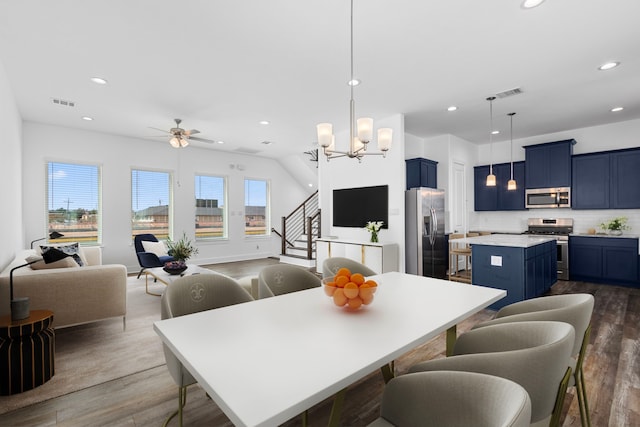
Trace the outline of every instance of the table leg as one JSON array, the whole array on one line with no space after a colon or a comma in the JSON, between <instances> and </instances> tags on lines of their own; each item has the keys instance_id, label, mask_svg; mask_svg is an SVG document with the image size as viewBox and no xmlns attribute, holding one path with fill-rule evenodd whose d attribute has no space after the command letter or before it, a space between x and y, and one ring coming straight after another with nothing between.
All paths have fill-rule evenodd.
<instances>
[{"instance_id":1,"label":"table leg","mask_svg":"<svg viewBox=\"0 0 640 427\"><path fill-rule=\"evenodd\" d=\"M328 426L331 427L338 427L339 425L342 410L347 389L346 387L334 395L334 400L329 419Z\"/></svg>"},{"instance_id":2,"label":"table leg","mask_svg":"<svg viewBox=\"0 0 640 427\"><path fill-rule=\"evenodd\" d=\"M453 351L457 336L457 325L455 325L446 330L446 357L451 356L453 355Z\"/></svg>"}]
</instances>

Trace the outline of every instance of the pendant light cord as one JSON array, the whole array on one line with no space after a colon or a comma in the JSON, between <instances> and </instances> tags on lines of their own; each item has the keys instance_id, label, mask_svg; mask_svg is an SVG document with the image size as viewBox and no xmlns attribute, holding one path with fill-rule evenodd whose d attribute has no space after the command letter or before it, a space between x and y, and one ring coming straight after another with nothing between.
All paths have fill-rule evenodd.
<instances>
[{"instance_id":1,"label":"pendant light cord","mask_svg":"<svg viewBox=\"0 0 640 427\"><path fill-rule=\"evenodd\" d=\"M490 174L493 175L492 164L492 145L493 125L493 118L492 103L494 99L495 101L495 97L490 97L486 99L490 102Z\"/></svg>"},{"instance_id":2,"label":"pendant light cord","mask_svg":"<svg viewBox=\"0 0 640 427\"><path fill-rule=\"evenodd\" d=\"M350 101L350 130L349 149L350 153L355 154L355 145L354 140L355 134L354 130L355 112L354 89L354 58L353 49L354 43L353 30L354 2L355 1L351 0L350 28L350 64L351 80L349 81L351 98Z\"/></svg>"},{"instance_id":3,"label":"pendant light cord","mask_svg":"<svg viewBox=\"0 0 640 427\"><path fill-rule=\"evenodd\" d=\"M515 114L515 112L509 114L510 118L510 149L511 169L511 180L513 180L513 117Z\"/></svg>"}]
</instances>

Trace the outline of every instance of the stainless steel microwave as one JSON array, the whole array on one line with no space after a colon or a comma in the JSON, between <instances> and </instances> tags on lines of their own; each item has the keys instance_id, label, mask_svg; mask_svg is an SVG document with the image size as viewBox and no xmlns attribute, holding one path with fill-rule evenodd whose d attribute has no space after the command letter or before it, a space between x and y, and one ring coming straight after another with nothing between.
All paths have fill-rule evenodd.
<instances>
[{"instance_id":1,"label":"stainless steel microwave","mask_svg":"<svg viewBox=\"0 0 640 427\"><path fill-rule=\"evenodd\" d=\"M531 189L525 189L525 202L526 208L567 208L571 207L570 187L561 187L559 188Z\"/></svg>"}]
</instances>

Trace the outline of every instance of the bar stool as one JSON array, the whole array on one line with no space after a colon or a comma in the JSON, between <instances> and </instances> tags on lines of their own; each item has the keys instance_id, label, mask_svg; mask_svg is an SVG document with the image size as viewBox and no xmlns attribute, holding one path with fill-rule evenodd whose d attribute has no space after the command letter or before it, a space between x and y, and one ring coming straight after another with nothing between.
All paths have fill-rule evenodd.
<instances>
[{"instance_id":1,"label":"bar stool","mask_svg":"<svg viewBox=\"0 0 640 427\"><path fill-rule=\"evenodd\" d=\"M470 245L455 242L456 239L464 238L464 234L451 234L449 237L449 269L448 280L466 283L471 283L471 253L472 253ZM474 237L479 236L479 233L467 233L465 237ZM463 259L464 269L460 271L460 256Z\"/></svg>"}]
</instances>

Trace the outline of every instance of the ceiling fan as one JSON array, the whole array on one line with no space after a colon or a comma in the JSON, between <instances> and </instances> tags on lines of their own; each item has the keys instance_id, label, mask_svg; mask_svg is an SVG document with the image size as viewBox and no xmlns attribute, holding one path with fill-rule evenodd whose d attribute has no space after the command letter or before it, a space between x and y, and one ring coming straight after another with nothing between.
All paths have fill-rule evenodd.
<instances>
[{"instance_id":1,"label":"ceiling fan","mask_svg":"<svg viewBox=\"0 0 640 427\"><path fill-rule=\"evenodd\" d=\"M170 139L169 142L172 147L177 148L181 148L185 147L189 145L189 140L191 140L209 143L213 143L217 141L215 141L203 138L192 136L201 132L195 129L189 130L184 129L180 127L181 119L176 118L174 120L177 126L172 128L168 131L161 129L150 127L152 129L164 132L170 135Z\"/></svg>"}]
</instances>

